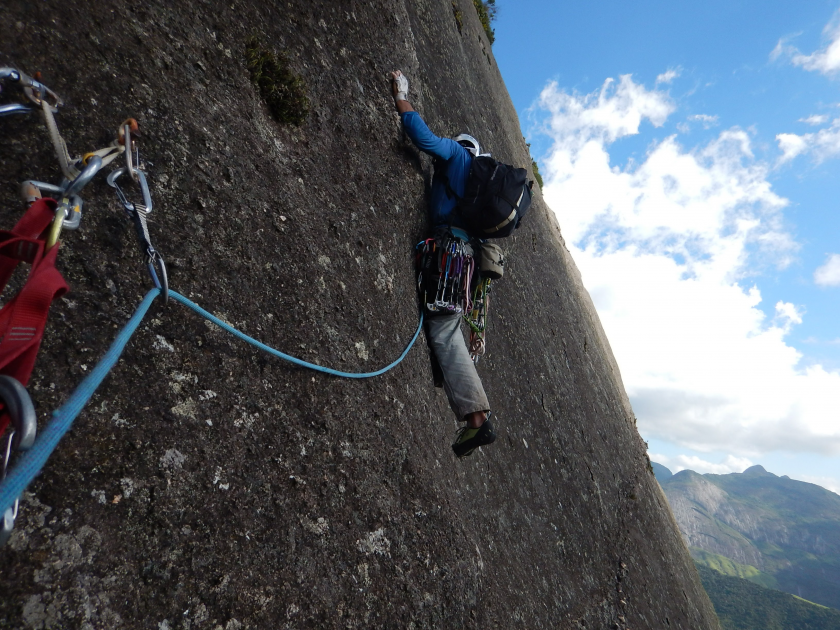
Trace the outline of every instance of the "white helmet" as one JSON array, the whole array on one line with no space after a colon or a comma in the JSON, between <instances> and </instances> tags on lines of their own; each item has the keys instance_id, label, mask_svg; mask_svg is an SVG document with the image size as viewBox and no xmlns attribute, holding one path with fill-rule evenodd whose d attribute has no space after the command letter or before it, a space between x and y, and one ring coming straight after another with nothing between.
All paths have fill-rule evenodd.
<instances>
[{"instance_id":1,"label":"white helmet","mask_svg":"<svg viewBox=\"0 0 840 630\"><path fill-rule=\"evenodd\" d=\"M480 153L480 149L478 141L473 137L467 134L461 134L452 139L456 142L460 144L468 150L474 156L478 156Z\"/></svg>"}]
</instances>

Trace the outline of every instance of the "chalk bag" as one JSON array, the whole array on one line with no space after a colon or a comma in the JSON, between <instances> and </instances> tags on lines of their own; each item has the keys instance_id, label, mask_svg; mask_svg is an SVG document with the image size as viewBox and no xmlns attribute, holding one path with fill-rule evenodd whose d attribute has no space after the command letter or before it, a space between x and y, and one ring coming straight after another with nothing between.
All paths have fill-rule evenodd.
<instances>
[{"instance_id":1,"label":"chalk bag","mask_svg":"<svg viewBox=\"0 0 840 630\"><path fill-rule=\"evenodd\" d=\"M481 244L480 249L480 270L483 277L494 279L499 279L503 277L504 273L504 255L502 249L496 244L486 242Z\"/></svg>"}]
</instances>

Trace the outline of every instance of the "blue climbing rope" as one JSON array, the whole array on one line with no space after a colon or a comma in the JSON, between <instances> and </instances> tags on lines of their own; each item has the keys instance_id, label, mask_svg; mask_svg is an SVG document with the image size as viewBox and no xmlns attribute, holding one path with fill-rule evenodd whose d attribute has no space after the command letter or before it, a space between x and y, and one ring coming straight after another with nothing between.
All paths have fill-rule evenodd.
<instances>
[{"instance_id":1,"label":"blue climbing rope","mask_svg":"<svg viewBox=\"0 0 840 630\"><path fill-rule=\"evenodd\" d=\"M125 347L137 329L155 298L161 293L156 287L148 292L130 319L114 340L111 346L91 372L79 385L64 404L53 412L51 419L39 433L33 446L18 457L15 465L0 484L0 514L10 507L42 469L60 441L70 428L75 419L119 359ZM304 361L274 349L239 331L208 312L182 295L170 290L169 295L206 319L242 340L262 350L299 366L339 377L359 379L378 376L393 368L403 360L415 342L422 327L423 316L421 311L420 321L413 337L397 360L377 371L364 373L342 372Z\"/></svg>"},{"instance_id":2,"label":"blue climbing rope","mask_svg":"<svg viewBox=\"0 0 840 630\"><path fill-rule=\"evenodd\" d=\"M15 465L0 484L0 514L10 507L44 466L59 442L71 427L73 422L101 383L119 359L122 352L136 330L155 298L159 293L158 288L148 292L126 325L119 333L106 353L88 376L83 380L65 403L53 412L52 418L39 433L32 447L19 456Z\"/></svg>"},{"instance_id":3,"label":"blue climbing rope","mask_svg":"<svg viewBox=\"0 0 840 630\"><path fill-rule=\"evenodd\" d=\"M272 348L239 331L210 313L180 294L170 290L169 295L175 300L180 302L200 315L235 336L270 354L305 368L340 377L358 379L369 378L381 375L394 367L403 360L416 340L422 327L423 315L421 310L420 321L413 337L399 358L387 366L377 371L364 373L344 372L328 368L304 361Z\"/></svg>"}]
</instances>

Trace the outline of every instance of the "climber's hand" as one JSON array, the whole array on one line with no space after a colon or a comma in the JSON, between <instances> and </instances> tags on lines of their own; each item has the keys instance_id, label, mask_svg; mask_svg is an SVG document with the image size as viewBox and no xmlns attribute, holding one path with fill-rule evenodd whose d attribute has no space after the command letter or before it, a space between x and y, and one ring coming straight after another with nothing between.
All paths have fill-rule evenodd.
<instances>
[{"instance_id":1,"label":"climber's hand","mask_svg":"<svg viewBox=\"0 0 840 630\"><path fill-rule=\"evenodd\" d=\"M407 100L407 97L409 89L409 83L407 77L401 73L402 72L398 70L392 73L392 91L395 101L400 101Z\"/></svg>"}]
</instances>

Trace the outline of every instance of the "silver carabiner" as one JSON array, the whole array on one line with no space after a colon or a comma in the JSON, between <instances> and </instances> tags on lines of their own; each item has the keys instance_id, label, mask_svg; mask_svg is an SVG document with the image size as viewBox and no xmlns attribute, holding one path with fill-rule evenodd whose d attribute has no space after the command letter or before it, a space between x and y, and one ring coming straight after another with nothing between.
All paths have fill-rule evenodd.
<instances>
[{"instance_id":1,"label":"silver carabiner","mask_svg":"<svg viewBox=\"0 0 840 630\"><path fill-rule=\"evenodd\" d=\"M14 428L14 435L10 436L9 447L15 450L28 450L34 443L37 431L37 416L31 399L25 387L16 379L7 375L0 375L0 400L4 405L11 420L11 424Z\"/></svg>"},{"instance_id":2,"label":"silver carabiner","mask_svg":"<svg viewBox=\"0 0 840 630\"><path fill-rule=\"evenodd\" d=\"M8 81L22 89L27 98L36 105L41 106L43 101L48 103L47 104L54 113L63 103L59 96L45 85L29 76L23 72L14 68L4 67L0 69L0 82Z\"/></svg>"},{"instance_id":3,"label":"silver carabiner","mask_svg":"<svg viewBox=\"0 0 840 630\"><path fill-rule=\"evenodd\" d=\"M11 421L11 430L6 441L1 479L5 479L7 472L12 450L22 451L30 449L34 443L37 431L37 416L29 394L22 384L14 378L7 375L0 375L0 398ZM13 530L19 507L19 497L12 506L7 508L0 523L0 548L7 542Z\"/></svg>"},{"instance_id":4,"label":"silver carabiner","mask_svg":"<svg viewBox=\"0 0 840 630\"><path fill-rule=\"evenodd\" d=\"M64 192L64 196L69 197L76 195L89 183L102 167L102 158L99 156L94 156L89 159L87 164L84 168L74 180L68 184Z\"/></svg>"},{"instance_id":5,"label":"silver carabiner","mask_svg":"<svg viewBox=\"0 0 840 630\"><path fill-rule=\"evenodd\" d=\"M118 184L117 181L126 171L123 167L113 171L109 174L106 181L112 187L116 189L121 201L127 210L139 210L145 212L145 214L150 214L153 208L152 201L147 181L144 172L138 169L134 169L134 173L137 175L143 199L143 206L139 207L135 204L128 201Z\"/></svg>"},{"instance_id":6,"label":"silver carabiner","mask_svg":"<svg viewBox=\"0 0 840 630\"><path fill-rule=\"evenodd\" d=\"M140 174L139 166L139 152L137 151L133 152L133 141L131 138L131 125L127 123L123 125L123 143L125 151L126 163L126 167L127 171L136 183Z\"/></svg>"},{"instance_id":7,"label":"silver carabiner","mask_svg":"<svg viewBox=\"0 0 840 630\"><path fill-rule=\"evenodd\" d=\"M8 79L14 82L20 81L21 77L21 73L17 69L9 67L2 67L0 70L0 82L4 81Z\"/></svg>"},{"instance_id":8,"label":"silver carabiner","mask_svg":"<svg viewBox=\"0 0 840 630\"><path fill-rule=\"evenodd\" d=\"M17 103L13 103L11 104L0 105L0 117L16 114L25 114L31 112L33 109L26 105Z\"/></svg>"},{"instance_id":9,"label":"silver carabiner","mask_svg":"<svg viewBox=\"0 0 840 630\"><path fill-rule=\"evenodd\" d=\"M157 251L153 249L147 253L147 266L154 284L160 290L165 306L168 302L169 292L168 275L164 260Z\"/></svg>"}]
</instances>

